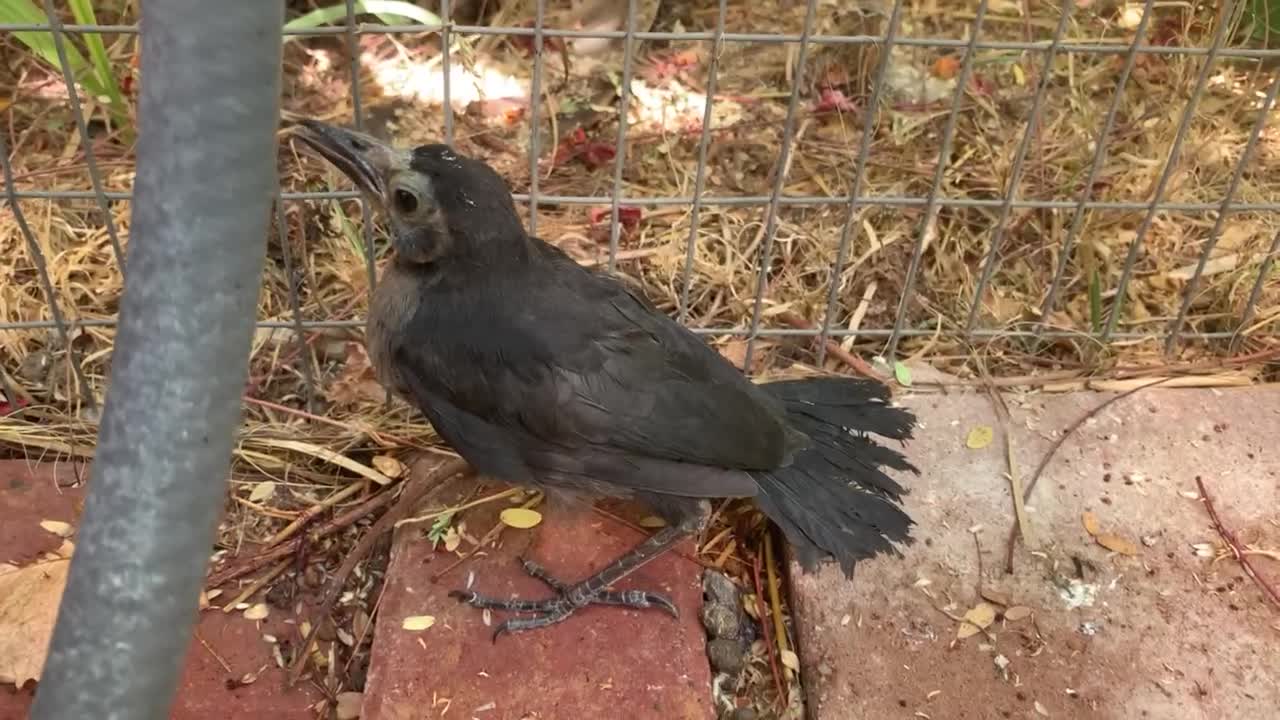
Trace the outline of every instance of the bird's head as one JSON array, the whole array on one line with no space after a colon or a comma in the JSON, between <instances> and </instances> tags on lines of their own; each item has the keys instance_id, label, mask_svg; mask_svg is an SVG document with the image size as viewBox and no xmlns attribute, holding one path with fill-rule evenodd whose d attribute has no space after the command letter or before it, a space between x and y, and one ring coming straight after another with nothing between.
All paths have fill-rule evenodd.
<instances>
[{"instance_id":1,"label":"bird's head","mask_svg":"<svg viewBox=\"0 0 1280 720\"><path fill-rule=\"evenodd\" d=\"M500 252L504 243L523 236L524 231L505 181L486 163L463 155L444 144L425 144L412 149L395 147L371 136L308 119L301 122L295 133L306 145L345 174L379 208L389 223L392 245L399 259L414 264L429 264L460 256Z\"/></svg>"}]
</instances>

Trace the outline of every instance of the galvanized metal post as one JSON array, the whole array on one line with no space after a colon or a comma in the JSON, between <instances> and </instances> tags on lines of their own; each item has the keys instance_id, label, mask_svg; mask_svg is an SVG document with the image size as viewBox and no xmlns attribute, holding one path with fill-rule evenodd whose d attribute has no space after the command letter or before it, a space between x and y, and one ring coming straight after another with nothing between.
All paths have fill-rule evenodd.
<instances>
[{"instance_id":1,"label":"galvanized metal post","mask_svg":"<svg viewBox=\"0 0 1280 720\"><path fill-rule=\"evenodd\" d=\"M226 485L234 432L238 423L275 183L276 131L280 90L282 4L252 0L143 2L142 69L137 177L128 253L129 274L123 298L112 373L84 517L48 658L31 715L35 720L168 718L191 634Z\"/></svg>"}]
</instances>

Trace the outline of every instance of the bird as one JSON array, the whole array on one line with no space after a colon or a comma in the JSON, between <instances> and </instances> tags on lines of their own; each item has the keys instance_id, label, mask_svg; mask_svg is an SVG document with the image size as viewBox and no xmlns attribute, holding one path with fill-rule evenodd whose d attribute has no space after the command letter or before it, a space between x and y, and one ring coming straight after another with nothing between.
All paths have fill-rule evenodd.
<instances>
[{"instance_id":1,"label":"bird","mask_svg":"<svg viewBox=\"0 0 1280 720\"><path fill-rule=\"evenodd\" d=\"M511 612L492 637L549 627L591 604L680 612L664 593L614 589L614 585L688 536L705 529L713 498L749 498L780 528L805 573L835 561L850 579L856 562L884 554L902 557L901 546L913 543L913 522L901 504L908 490L885 470L921 473L902 453L916 426L915 414L893 402L888 386L878 380L831 374L755 382L691 331L610 272L585 267L552 244L527 233L506 180L489 164L443 143L403 146L306 117L292 131L305 147L345 174L383 217L392 255L371 297L364 341L379 383L420 411L442 439L480 474L514 485L539 488L570 502L618 497L646 503L666 524L590 577L571 582L554 577L532 559L520 558L525 572L549 585L547 600L502 599L468 589L450 595L472 607Z\"/></svg>"}]
</instances>

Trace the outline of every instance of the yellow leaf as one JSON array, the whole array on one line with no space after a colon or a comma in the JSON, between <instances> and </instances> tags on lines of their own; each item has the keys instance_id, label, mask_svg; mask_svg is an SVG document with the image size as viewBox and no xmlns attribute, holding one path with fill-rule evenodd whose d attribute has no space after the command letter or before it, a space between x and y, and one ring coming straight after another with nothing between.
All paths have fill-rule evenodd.
<instances>
[{"instance_id":1,"label":"yellow leaf","mask_svg":"<svg viewBox=\"0 0 1280 720\"><path fill-rule=\"evenodd\" d=\"M0 683L13 683L20 687L29 680L38 680L44 665L48 645L56 618L70 563L66 558L54 561L38 563L0 574Z\"/></svg>"},{"instance_id":2,"label":"yellow leaf","mask_svg":"<svg viewBox=\"0 0 1280 720\"><path fill-rule=\"evenodd\" d=\"M957 632L957 639L964 639L976 634L981 630L991 625L996 615L996 608L988 603L982 602L967 611L963 617L964 621L960 626Z\"/></svg>"},{"instance_id":3,"label":"yellow leaf","mask_svg":"<svg viewBox=\"0 0 1280 720\"><path fill-rule=\"evenodd\" d=\"M1098 544L1114 552L1120 553L1125 555L1134 556L1138 555L1138 548L1134 543L1120 536L1110 533L1101 533L1094 536Z\"/></svg>"},{"instance_id":4,"label":"yellow leaf","mask_svg":"<svg viewBox=\"0 0 1280 720\"><path fill-rule=\"evenodd\" d=\"M996 616L996 608L989 603L983 602L975 606L963 615L964 620L981 628L986 628L993 622Z\"/></svg>"},{"instance_id":5,"label":"yellow leaf","mask_svg":"<svg viewBox=\"0 0 1280 720\"><path fill-rule=\"evenodd\" d=\"M393 478L397 478L404 474L406 469L405 465L395 458L387 455L379 455L372 458L372 463L375 469L387 476Z\"/></svg>"},{"instance_id":6,"label":"yellow leaf","mask_svg":"<svg viewBox=\"0 0 1280 720\"><path fill-rule=\"evenodd\" d=\"M1085 511L1082 516L1082 523L1084 528L1089 535L1094 536L1098 535L1101 530L1097 517L1092 511Z\"/></svg>"},{"instance_id":7,"label":"yellow leaf","mask_svg":"<svg viewBox=\"0 0 1280 720\"><path fill-rule=\"evenodd\" d=\"M507 526L519 529L528 529L536 526L542 521L542 515L538 512L530 509L522 508L507 508L502 511L500 515L500 520Z\"/></svg>"},{"instance_id":8,"label":"yellow leaf","mask_svg":"<svg viewBox=\"0 0 1280 720\"><path fill-rule=\"evenodd\" d=\"M254 487L249 496L249 501L258 503L271 497L275 491L275 483L272 481L264 481L259 483Z\"/></svg>"},{"instance_id":9,"label":"yellow leaf","mask_svg":"<svg viewBox=\"0 0 1280 720\"><path fill-rule=\"evenodd\" d=\"M966 440L966 444L968 448L977 450L982 449L990 445L994 438L994 431L992 427L983 425L975 427L969 432Z\"/></svg>"},{"instance_id":10,"label":"yellow leaf","mask_svg":"<svg viewBox=\"0 0 1280 720\"><path fill-rule=\"evenodd\" d=\"M1004 614L1005 619L1011 621L1018 621L1024 619L1032 614L1031 608L1024 606L1015 606L1007 609Z\"/></svg>"},{"instance_id":11,"label":"yellow leaf","mask_svg":"<svg viewBox=\"0 0 1280 720\"><path fill-rule=\"evenodd\" d=\"M428 629L435 624L435 620L434 616L428 615L423 615L419 616L410 616L405 618L402 623L402 628L411 631L420 631Z\"/></svg>"},{"instance_id":12,"label":"yellow leaf","mask_svg":"<svg viewBox=\"0 0 1280 720\"><path fill-rule=\"evenodd\" d=\"M663 528L667 523L661 517L653 516L647 516L639 521L639 526L647 528Z\"/></svg>"},{"instance_id":13,"label":"yellow leaf","mask_svg":"<svg viewBox=\"0 0 1280 720\"><path fill-rule=\"evenodd\" d=\"M1020 86L1024 86L1026 83L1026 76L1024 71L1019 64L1015 63L1012 66L1012 70L1014 75L1015 83Z\"/></svg>"}]
</instances>

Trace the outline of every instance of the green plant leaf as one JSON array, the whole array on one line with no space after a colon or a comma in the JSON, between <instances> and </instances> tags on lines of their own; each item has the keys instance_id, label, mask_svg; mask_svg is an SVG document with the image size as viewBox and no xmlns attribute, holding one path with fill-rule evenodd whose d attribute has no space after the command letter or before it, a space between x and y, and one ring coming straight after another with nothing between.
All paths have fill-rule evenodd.
<instances>
[{"instance_id":1,"label":"green plant leaf","mask_svg":"<svg viewBox=\"0 0 1280 720\"><path fill-rule=\"evenodd\" d=\"M893 367L895 377L898 383L905 387L910 387L912 383L912 375L910 370L905 364L900 361L895 361Z\"/></svg>"},{"instance_id":2,"label":"green plant leaf","mask_svg":"<svg viewBox=\"0 0 1280 720\"><path fill-rule=\"evenodd\" d=\"M113 121L123 126L127 123L128 118L124 99L111 72L109 59L99 34L86 34L86 41L95 64L90 63L65 33L63 43L71 75L84 91L95 98L108 98ZM44 31L18 31L13 35L50 67L61 75L62 70L52 32ZM0 22L18 24L49 24L49 17L30 0L0 0ZM78 23L96 24L90 2L86 0L71 0L71 7Z\"/></svg>"},{"instance_id":3,"label":"green plant leaf","mask_svg":"<svg viewBox=\"0 0 1280 720\"><path fill-rule=\"evenodd\" d=\"M415 4L398 0L359 0L353 4L354 12L374 14L386 24L391 24L391 18L406 19L423 24L442 24L439 16ZM345 3L319 8L296 18L286 23L284 28L290 30L311 29L345 19L347 15L347 8Z\"/></svg>"}]
</instances>

